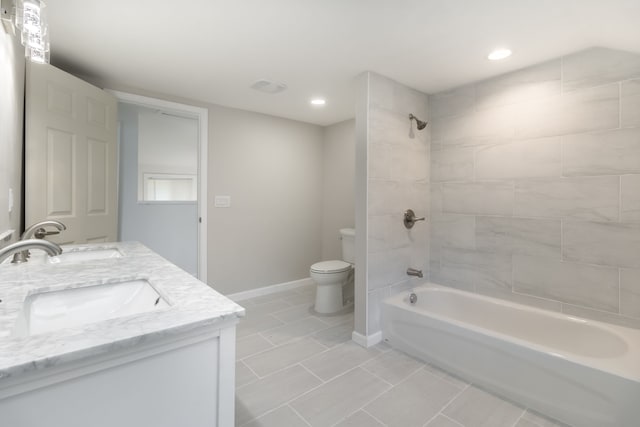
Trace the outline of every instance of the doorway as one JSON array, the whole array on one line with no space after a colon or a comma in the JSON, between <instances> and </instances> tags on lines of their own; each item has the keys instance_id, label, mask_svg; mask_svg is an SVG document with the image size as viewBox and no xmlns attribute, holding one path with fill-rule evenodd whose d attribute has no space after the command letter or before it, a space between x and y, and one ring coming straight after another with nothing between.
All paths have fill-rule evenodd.
<instances>
[{"instance_id":1,"label":"doorway","mask_svg":"<svg viewBox=\"0 0 640 427\"><path fill-rule=\"evenodd\" d=\"M118 134L119 158L119 175L118 194L119 206L118 239L122 241L133 240L139 241L191 274L206 282L207 252L206 208L207 204L206 187L208 111L203 108L114 91L110 91L118 98L119 130Z\"/></svg>"}]
</instances>

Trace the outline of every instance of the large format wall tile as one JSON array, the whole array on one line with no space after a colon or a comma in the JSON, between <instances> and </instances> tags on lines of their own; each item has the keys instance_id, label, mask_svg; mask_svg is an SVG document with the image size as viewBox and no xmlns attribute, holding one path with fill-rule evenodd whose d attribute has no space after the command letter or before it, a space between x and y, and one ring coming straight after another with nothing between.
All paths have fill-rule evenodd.
<instances>
[{"instance_id":1,"label":"large format wall tile","mask_svg":"<svg viewBox=\"0 0 640 427\"><path fill-rule=\"evenodd\" d=\"M640 79L630 81L622 82L621 87L621 127L640 126Z\"/></svg>"},{"instance_id":2,"label":"large format wall tile","mask_svg":"<svg viewBox=\"0 0 640 427\"><path fill-rule=\"evenodd\" d=\"M618 312L619 297L618 288L618 268L602 267L560 261L556 259L540 258L517 255L513 256L513 290L518 292L599 309Z\"/></svg>"},{"instance_id":3,"label":"large format wall tile","mask_svg":"<svg viewBox=\"0 0 640 427\"><path fill-rule=\"evenodd\" d=\"M490 106L520 103L527 100L544 98L560 94L561 60L558 59L523 69L477 83L476 90L477 108L485 108Z\"/></svg>"},{"instance_id":4,"label":"large format wall tile","mask_svg":"<svg viewBox=\"0 0 640 427\"><path fill-rule=\"evenodd\" d=\"M562 146L563 174L567 176L576 175L609 175L635 173L640 173L640 128L630 128L628 129L619 129L595 133L568 135L563 137Z\"/></svg>"},{"instance_id":5,"label":"large format wall tile","mask_svg":"<svg viewBox=\"0 0 640 427\"><path fill-rule=\"evenodd\" d=\"M563 221L563 259L580 262L602 265L625 267L640 267L640 224L609 223L593 222Z\"/></svg>"},{"instance_id":6,"label":"large format wall tile","mask_svg":"<svg viewBox=\"0 0 640 427\"><path fill-rule=\"evenodd\" d=\"M521 141L510 143L486 146L478 148L476 154L476 178L482 180L520 178L551 177L560 176L561 164L561 146L559 137L537 139Z\"/></svg>"},{"instance_id":7,"label":"large format wall tile","mask_svg":"<svg viewBox=\"0 0 640 427\"><path fill-rule=\"evenodd\" d=\"M605 48L595 47L567 56L563 58L563 91L569 91L580 88L599 86L604 84L632 78L636 77L640 77L640 55L624 51Z\"/></svg>"},{"instance_id":8,"label":"large format wall tile","mask_svg":"<svg viewBox=\"0 0 640 427\"><path fill-rule=\"evenodd\" d=\"M567 218L591 220L617 221L619 216L619 178L614 176L606 176L604 177L588 177L530 180L516 182L515 189L515 196L514 215L527 217L540 217Z\"/></svg>"},{"instance_id":9,"label":"large format wall tile","mask_svg":"<svg viewBox=\"0 0 640 427\"><path fill-rule=\"evenodd\" d=\"M484 288L511 289L512 271L511 256L507 255L464 249L444 248L442 252L441 269L441 275L445 277L445 280L451 280L452 286L475 289L473 288Z\"/></svg>"},{"instance_id":10,"label":"large format wall tile","mask_svg":"<svg viewBox=\"0 0 640 427\"><path fill-rule=\"evenodd\" d=\"M468 215L444 214L433 216L431 220L431 240L432 246L475 249L475 217Z\"/></svg>"},{"instance_id":11,"label":"large format wall tile","mask_svg":"<svg viewBox=\"0 0 640 427\"><path fill-rule=\"evenodd\" d=\"M482 251L509 254L520 254L553 257L560 260L561 250L561 220L555 220L518 218L490 217L478 216L476 220L476 248Z\"/></svg>"},{"instance_id":12,"label":"large format wall tile","mask_svg":"<svg viewBox=\"0 0 640 427\"><path fill-rule=\"evenodd\" d=\"M443 212L448 213L476 214L495 215L505 215L509 216L512 214L514 197L513 184L512 182L494 181L490 182L442 183L442 196Z\"/></svg>"},{"instance_id":13,"label":"large format wall tile","mask_svg":"<svg viewBox=\"0 0 640 427\"><path fill-rule=\"evenodd\" d=\"M620 274L620 305L620 313L623 315L636 318L640 318L640 269L621 269Z\"/></svg>"},{"instance_id":14,"label":"large format wall tile","mask_svg":"<svg viewBox=\"0 0 640 427\"><path fill-rule=\"evenodd\" d=\"M625 175L621 177L621 222L631 222L640 223L640 175Z\"/></svg>"},{"instance_id":15,"label":"large format wall tile","mask_svg":"<svg viewBox=\"0 0 640 427\"><path fill-rule=\"evenodd\" d=\"M462 87L429 96L429 103L432 120L444 117L458 115L472 111L475 105L475 85L468 85Z\"/></svg>"},{"instance_id":16,"label":"large format wall tile","mask_svg":"<svg viewBox=\"0 0 640 427\"><path fill-rule=\"evenodd\" d=\"M431 153L431 180L435 182L448 181L456 181L473 180L474 176L474 157L475 147L463 147L461 148L454 148L435 151Z\"/></svg>"}]
</instances>

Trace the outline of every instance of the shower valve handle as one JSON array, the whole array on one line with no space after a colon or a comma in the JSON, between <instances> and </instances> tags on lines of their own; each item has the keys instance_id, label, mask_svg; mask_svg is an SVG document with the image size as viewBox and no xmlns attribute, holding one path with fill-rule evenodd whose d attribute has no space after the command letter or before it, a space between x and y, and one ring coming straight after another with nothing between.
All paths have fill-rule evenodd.
<instances>
[{"instance_id":1,"label":"shower valve handle","mask_svg":"<svg viewBox=\"0 0 640 427\"><path fill-rule=\"evenodd\" d=\"M417 221L425 221L425 217L416 218L414 211L411 209L409 209L404 212L404 218L403 222L406 228L410 229L414 226Z\"/></svg>"}]
</instances>

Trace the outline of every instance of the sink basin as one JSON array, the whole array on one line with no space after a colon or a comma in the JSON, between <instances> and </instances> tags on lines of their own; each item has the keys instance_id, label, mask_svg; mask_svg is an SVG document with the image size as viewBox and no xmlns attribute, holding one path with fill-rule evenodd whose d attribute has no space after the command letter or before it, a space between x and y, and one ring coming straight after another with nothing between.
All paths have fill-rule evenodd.
<instances>
[{"instance_id":1,"label":"sink basin","mask_svg":"<svg viewBox=\"0 0 640 427\"><path fill-rule=\"evenodd\" d=\"M55 291L44 292L30 295L26 299L21 313L13 333L21 336L38 334L57 330L160 309L170 306L147 280L140 279Z\"/></svg>"},{"instance_id":2,"label":"sink basin","mask_svg":"<svg viewBox=\"0 0 640 427\"><path fill-rule=\"evenodd\" d=\"M119 258L123 256L119 250L115 248L102 248L98 249L90 249L76 250L64 252L64 250L60 255L52 257L47 257L47 263L52 264L71 262L79 262L113 258Z\"/></svg>"}]
</instances>

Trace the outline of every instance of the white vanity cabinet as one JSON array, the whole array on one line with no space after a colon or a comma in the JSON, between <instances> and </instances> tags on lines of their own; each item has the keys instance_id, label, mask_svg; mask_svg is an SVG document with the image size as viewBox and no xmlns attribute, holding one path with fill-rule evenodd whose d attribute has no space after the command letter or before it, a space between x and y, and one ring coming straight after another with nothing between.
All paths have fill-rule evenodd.
<instances>
[{"instance_id":1,"label":"white vanity cabinet","mask_svg":"<svg viewBox=\"0 0 640 427\"><path fill-rule=\"evenodd\" d=\"M140 244L117 244L124 256L116 260L100 260L81 267L48 265L0 269L0 294L7 297L0 309L0 427L230 427L234 425L235 363L235 329L244 309L156 255ZM50 292L65 278L73 283L72 271L92 283L92 274L104 275L107 270L113 277L108 280L122 280L137 264L141 267L135 272L154 286L171 305L161 310L43 333L16 336L13 324L20 315L19 305L35 293ZM39 276L47 286L38 287Z\"/></svg>"}]
</instances>

